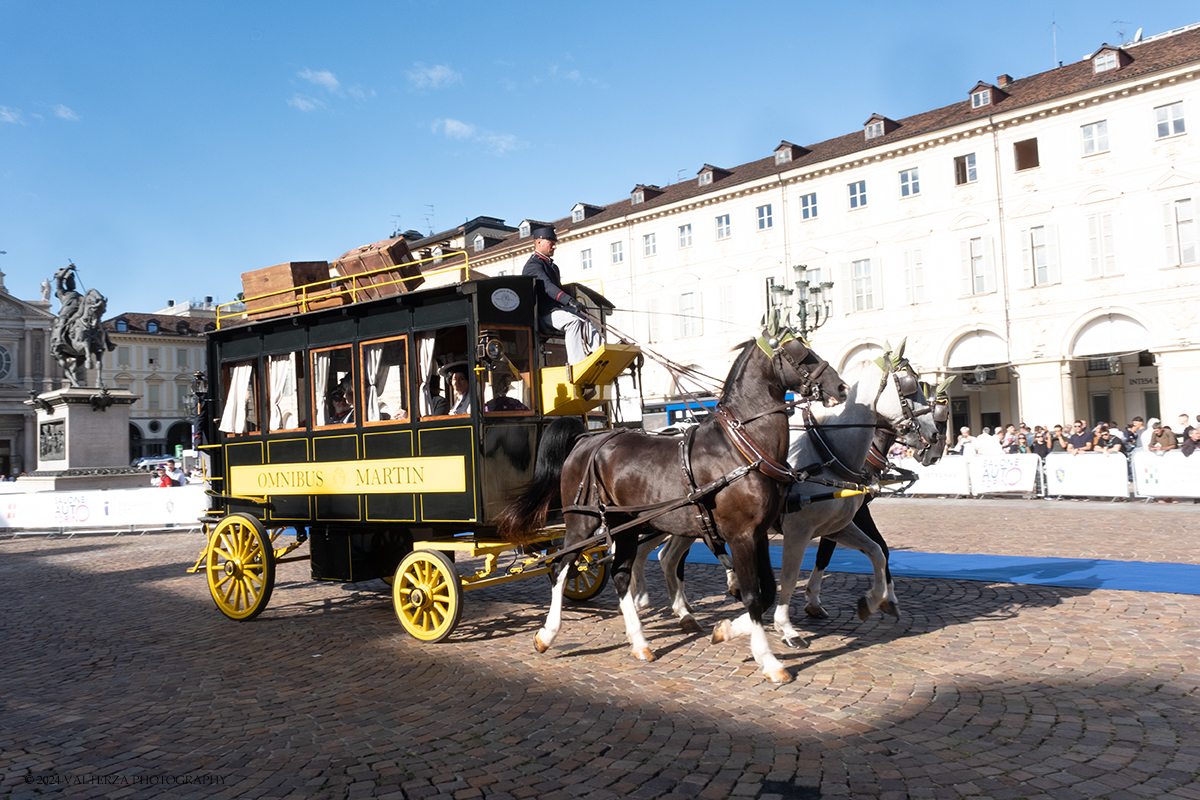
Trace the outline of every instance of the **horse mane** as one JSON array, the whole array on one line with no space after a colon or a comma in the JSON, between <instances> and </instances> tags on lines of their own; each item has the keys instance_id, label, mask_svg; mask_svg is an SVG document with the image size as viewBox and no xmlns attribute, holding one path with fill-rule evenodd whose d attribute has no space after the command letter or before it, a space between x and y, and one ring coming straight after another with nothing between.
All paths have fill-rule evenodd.
<instances>
[{"instance_id":1,"label":"horse mane","mask_svg":"<svg viewBox=\"0 0 1200 800\"><path fill-rule=\"evenodd\" d=\"M756 345L756 339L750 339L731 348L731 352L741 349L740 353L735 359L731 366L723 385L721 400L722 405L731 399L729 394L734 384L734 375L741 371L744 367L744 363L750 356L753 352L751 348Z\"/></svg>"}]
</instances>

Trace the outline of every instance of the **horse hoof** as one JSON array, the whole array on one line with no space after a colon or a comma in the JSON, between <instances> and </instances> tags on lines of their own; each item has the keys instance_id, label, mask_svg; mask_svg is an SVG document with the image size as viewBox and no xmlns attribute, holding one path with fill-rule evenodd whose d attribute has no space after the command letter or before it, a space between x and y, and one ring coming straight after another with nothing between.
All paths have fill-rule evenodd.
<instances>
[{"instance_id":1,"label":"horse hoof","mask_svg":"<svg viewBox=\"0 0 1200 800\"><path fill-rule=\"evenodd\" d=\"M635 659L644 662L650 662L655 660L655 657L652 651L648 648L639 648L633 650L632 653Z\"/></svg>"},{"instance_id":2,"label":"horse hoof","mask_svg":"<svg viewBox=\"0 0 1200 800\"><path fill-rule=\"evenodd\" d=\"M784 637L783 641L786 646L792 649L808 649L809 645L808 640L801 636L796 636L794 637Z\"/></svg>"},{"instance_id":3,"label":"horse hoof","mask_svg":"<svg viewBox=\"0 0 1200 800\"><path fill-rule=\"evenodd\" d=\"M764 673L766 678L772 683L776 685L786 684L791 682L792 678L786 669L781 668L769 671Z\"/></svg>"},{"instance_id":4,"label":"horse hoof","mask_svg":"<svg viewBox=\"0 0 1200 800\"><path fill-rule=\"evenodd\" d=\"M897 603L889 601L884 601L880 606L880 610L894 618L898 619L900 615Z\"/></svg>"},{"instance_id":5,"label":"horse hoof","mask_svg":"<svg viewBox=\"0 0 1200 800\"><path fill-rule=\"evenodd\" d=\"M691 617L687 617L680 620L680 626L683 632L690 633L704 633L703 629L695 619Z\"/></svg>"},{"instance_id":6,"label":"horse hoof","mask_svg":"<svg viewBox=\"0 0 1200 800\"><path fill-rule=\"evenodd\" d=\"M535 636L535 646L538 653L543 655L549 648L549 644L543 642L540 630Z\"/></svg>"},{"instance_id":7,"label":"horse hoof","mask_svg":"<svg viewBox=\"0 0 1200 800\"><path fill-rule=\"evenodd\" d=\"M730 623L727 621L721 621L714 629L711 640L712 644L717 644L727 641L730 637Z\"/></svg>"},{"instance_id":8,"label":"horse hoof","mask_svg":"<svg viewBox=\"0 0 1200 800\"><path fill-rule=\"evenodd\" d=\"M829 617L828 613L819 605L809 605L805 607L806 615L813 618L824 619L828 619Z\"/></svg>"},{"instance_id":9,"label":"horse hoof","mask_svg":"<svg viewBox=\"0 0 1200 800\"><path fill-rule=\"evenodd\" d=\"M863 598L859 598L857 606L857 616L861 621L865 621L869 619L872 613L868 602L864 596Z\"/></svg>"}]
</instances>

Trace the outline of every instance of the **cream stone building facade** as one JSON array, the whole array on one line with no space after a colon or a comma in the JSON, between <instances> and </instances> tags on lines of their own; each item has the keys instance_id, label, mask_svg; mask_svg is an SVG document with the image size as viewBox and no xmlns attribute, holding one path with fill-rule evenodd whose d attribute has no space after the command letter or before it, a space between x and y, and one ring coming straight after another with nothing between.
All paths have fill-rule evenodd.
<instances>
[{"instance_id":1,"label":"cream stone building facade","mask_svg":"<svg viewBox=\"0 0 1200 800\"><path fill-rule=\"evenodd\" d=\"M104 380L107 386L129 390L139 397L130 409L130 459L174 453L175 445L182 444L186 450L191 447L191 420L195 413L193 406L193 374L206 371L205 331L215 329L216 307L211 297L202 302L171 303L165 308L152 313L121 313L103 322L116 348L103 357ZM95 370L89 370L89 383L95 384Z\"/></svg>"},{"instance_id":2,"label":"cream stone building facade","mask_svg":"<svg viewBox=\"0 0 1200 800\"><path fill-rule=\"evenodd\" d=\"M832 316L810 336L816 349L843 372L853 372L890 342L907 337L909 356L930 379L954 374L954 424L978 428L1018 422L1051 425L1079 418L1102 420L1200 413L1200 256L1196 220L1200 191L1200 24L1118 46L1103 45L1088 59L1024 78L964 79L963 98L952 105L897 120L871 113L860 130L810 146L784 141L758 161L726 169L704 164L695 179L663 187L638 184L628 200L606 205L579 204L553 223L560 239L556 260L566 281L591 282L621 309L612 323L673 359L724 376L734 345L755 333L770 303L770 284L793 289L802 264L810 293L824 282ZM473 266L491 274L519 272L533 246L529 219L498 243L468 249ZM674 392L665 374L647 367L646 400L666 399Z\"/></svg>"}]
</instances>

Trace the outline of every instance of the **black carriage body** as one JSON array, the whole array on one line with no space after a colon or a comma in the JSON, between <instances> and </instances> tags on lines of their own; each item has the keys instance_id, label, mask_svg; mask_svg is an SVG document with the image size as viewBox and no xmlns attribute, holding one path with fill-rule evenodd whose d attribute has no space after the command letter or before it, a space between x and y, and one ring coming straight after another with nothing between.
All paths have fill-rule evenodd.
<instances>
[{"instance_id":1,"label":"black carriage body","mask_svg":"<svg viewBox=\"0 0 1200 800\"><path fill-rule=\"evenodd\" d=\"M225 513L243 512L259 519L268 528L293 528L309 532L314 579L351 581L390 576L414 542L472 532L477 536L493 533L490 523L514 489L532 478L537 444L547 419L541 407L539 372L566 362L561 343L545 339L537 328L539 294L531 277L505 276L434 288L341 307L223 327L208 336L211 409L206 429L212 490ZM447 414L432 391L448 401L449 367L464 362L469 371L472 400L468 415ZM338 418L337 393L353 392L352 419ZM517 396L509 399L500 384L516 386Z\"/></svg>"}]
</instances>

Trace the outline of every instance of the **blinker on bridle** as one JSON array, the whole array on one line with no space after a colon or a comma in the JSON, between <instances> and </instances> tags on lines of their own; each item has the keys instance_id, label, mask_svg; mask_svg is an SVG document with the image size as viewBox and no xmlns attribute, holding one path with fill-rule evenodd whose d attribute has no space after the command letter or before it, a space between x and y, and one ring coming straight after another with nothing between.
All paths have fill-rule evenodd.
<instances>
[{"instance_id":1,"label":"blinker on bridle","mask_svg":"<svg viewBox=\"0 0 1200 800\"><path fill-rule=\"evenodd\" d=\"M774 364L780 383L786 385L782 370L782 362L786 360L802 381L807 393L818 399L822 393L817 380L828 366L828 362L822 360L810 371L794 358L792 354L785 349L784 345L793 340L800 342L805 348L807 355L812 353L810 343L802 337L797 335L789 328L784 328L772 336L769 330L755 340L757 345Z\"/></svg>"}]
</instances>

